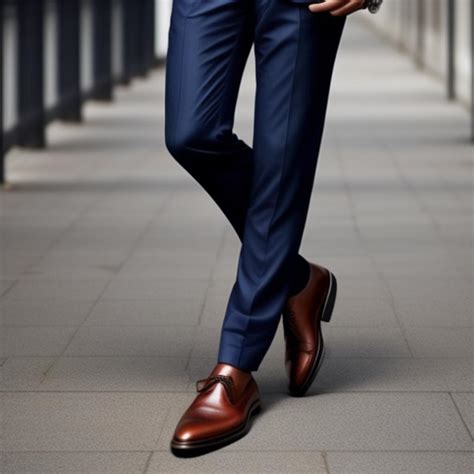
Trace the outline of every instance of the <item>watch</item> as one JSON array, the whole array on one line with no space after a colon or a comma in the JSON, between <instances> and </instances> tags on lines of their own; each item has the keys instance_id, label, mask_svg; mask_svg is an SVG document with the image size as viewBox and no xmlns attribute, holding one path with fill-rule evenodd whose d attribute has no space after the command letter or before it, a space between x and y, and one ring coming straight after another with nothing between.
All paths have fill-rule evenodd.
<instances>
[{"instance_id":1,"label":"watch","mask_svg":"<svg viewBox=\"0 0 474 474\"><path fill-rule=\"evenodd\" d=\"M383 2L383 0L365 0L364 7L362 8L365 8L369 10L369 12L374 14L377 13L381 6Z\"/></svg>"}]
</instances>

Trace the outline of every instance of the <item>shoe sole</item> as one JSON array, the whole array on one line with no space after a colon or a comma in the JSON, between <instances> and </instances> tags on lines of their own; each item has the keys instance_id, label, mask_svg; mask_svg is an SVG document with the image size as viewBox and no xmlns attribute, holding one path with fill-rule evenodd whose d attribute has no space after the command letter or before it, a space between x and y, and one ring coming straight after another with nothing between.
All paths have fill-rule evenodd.
<instances>
[{"instance_id":1,"label":"shoe sole","mask_svg":"<svg viewBox=\"0 0 474 474\"><path fill-rule=\"evenodd\" d=\"M296 397L300 397L304 396L311 386L315 379L321 367L325 354L325 348L321 330L318 331L319 336L318 353L314 361L307 379L303 385L296 389L289 389L289 394ZM337 280L333 273L329 272L330 276L329 288L323 308L320 319L317 323L318 325L321 321L326 322L330 322L334 308L337 292Z\"/></svg>"},{"instance_id":2,"label":"shoe sole","mask_svg":"<svg viewBox=\"0 0 474 474\"><path fill-rule=\"evenodd\" d=\"M245 436L250 430L254 416L260 412L261 408L260 401L256 401L250 408L245 423L234 430L221 436L199 441L199 442L190 443L183 442L173 439L170 446L173 454L178 457L194 457L202 455L221 448L234 442Z\"/></svg>"}]
</instances>

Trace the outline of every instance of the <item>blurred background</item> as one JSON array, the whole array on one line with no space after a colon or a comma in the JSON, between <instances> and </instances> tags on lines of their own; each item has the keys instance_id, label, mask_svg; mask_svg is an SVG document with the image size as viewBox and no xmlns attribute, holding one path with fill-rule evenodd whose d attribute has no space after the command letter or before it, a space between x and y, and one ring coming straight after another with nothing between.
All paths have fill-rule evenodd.
<instances>
[{"instance_id":1,"label":"blurred background","mask_svg":"<svg viewBox=\"0 0 474 474\"><path fill-rule=\"evenodd\" d=\"M86 99L112 100L114 85L126 84L135 77L142 77L165 59L171 0L150 0L146 1L106 0L99 2L91 0L12 1L3 0L2 68L2 132L3 138L2 155L13 145L24 145L41 147L45 145L45 126L53 120L81 121L81 105ZM387 2L379 14L365 18L379 33L412 58L420 68L438 77L444 84L444 92L447 99L457 99L470 109L472 123L473 110L472 101L472 0L396 0ZM471 139L474 140L474 125L471 125Z\"/></svg>"},{"instance_id":2,"label":"blurred background","mask_svg":"<svg viewBox=\"0 0 474 474\"><path fill-rule=\"evenodd\" d=\"M349 17L336 66L317 178L301 251L306 258L330 267L339 278L339 297L332 322L326 329L327 359L309 396L298 400L287 397L281 329L256 377L267 407L246 438L220 452L195 460L176 460L168 452L168 443L178 418L194 396L195 380L205 377L214 364L225 305L235 276L240 243L214 203L169 155L164 147L164 80L171 0L2 0L1 95L2 153L0 159L0 391L2 472L339 472L421 472L472 473L474 424L473 305L473 152L474 132L473 32L474 0L386 0L377 16L364 11ZM252 53L243 78L235 122L236 133L251 144L255 85Z\"/></svg>"}]
</instances>

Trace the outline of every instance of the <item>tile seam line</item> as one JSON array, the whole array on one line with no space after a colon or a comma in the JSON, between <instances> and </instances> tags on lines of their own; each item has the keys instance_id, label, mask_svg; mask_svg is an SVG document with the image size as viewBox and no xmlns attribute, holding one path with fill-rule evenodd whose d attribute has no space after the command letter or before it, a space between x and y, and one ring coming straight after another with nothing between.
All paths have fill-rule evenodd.
<instances>
[{"instance_id":1,"label":"tile seam line","mask_svg":"<svg viewBox=\"0 0 474 474\"><path fill-rule=\"evenodd\" d=\"M154 454L154 450L150 451L145 463L142 473L142 474L146 474L148 472L151 462L152 459Z\"/></svg>"},{"instance_id":2,"label":"tile seam line","mask_svg":"<svg viewBox=\"0 0 474 474\"><path fill-rule=\"evenodd\" d=\"M449 396L454 406L455 410L466 430L472 441L474 441L474 434L469 427L462 414L460 409L453 396L453 392L449 391Z\"/></svg>"},{"instance_id":3,"label":"tile seam line","mask_svg":"<svg viewBox=\"0 0 474 474\"><path fill-rule=\"evenodd\" d=\"M329 462L326 449L320 452L320 457L321 457L324 464L325 469L327 473L328 474L330 474L330 469Z\"/></svg>"},{"instance_id":4,"label":"tile seam line","mask_svg":"<svg viewBox=\"0 0 474 474\"><path fill-rule=\"evenodd\" d=\"M44 373L40 384L46 380L50 372L57 362L67 351L76 335L85 324L93 312L101 298L110 286L114 278L110 278L102 290L92 304L87 313L87 314L82 323L73 333L64 347L61 352L51 364ZM130 259L134 249L138 246L138 242L152 226L153 218L152 218L145 227L145 228L136 239L134 244L130 246L130 251L121 264L119 268L123 268L126 262ZM153 217L159 216L164 210L165 206L168 201L176 191L170 191L163 200L163 201L155 213Z\"/></svg>"},{"instance_id":5,"label":"tile seam line","mask_svg":"<svg viewBox=\"0 0 474 474\"><path fill-rule=\"evenodd\" d=\"M456 449L450 450L404 450L396 449L392 450L374 449L365 450L329 449L322 450L304 449L255 449L232 448L225 453L247 452L260 453L309 453L317 453L321 454L322 452L331 453L351 453L356 454L363 453L367 454L386 453L421 453L426 454L441 453L446 454L453 453L474 455L473 451ZM166 448L150 450L146 449L140 450L100 450L96 451L92 450L10 450L0 451L1 454L16 454L29 453L34 454L38 453L51 454L87 454L130 453L141 454L169 452Z\"/></svg>"}]
</instances>

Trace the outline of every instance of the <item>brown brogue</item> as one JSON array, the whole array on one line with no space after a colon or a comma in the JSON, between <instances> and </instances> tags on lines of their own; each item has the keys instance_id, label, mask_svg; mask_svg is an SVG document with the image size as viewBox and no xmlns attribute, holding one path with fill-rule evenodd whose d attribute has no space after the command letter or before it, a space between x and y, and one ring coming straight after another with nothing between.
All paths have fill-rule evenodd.
<instances>
[{"instance_id":1,"label":"brown brogue","mask_svg":"<svg viewBox=\"0 0 474 474\"><path fill-rule=\"evenodd\" d=\"M252 418L260 409L260 397L257 385L251 374L226 364L217 364L207 379L201 380L196 383L198 394L178 423L171 444L171 450L176 456L183 457L196 456L220 448L237 440L249 432Z\"/></svg>"},{"instance_id":2,"label":"brown brogue","mask_svg":"<svg viewBox=\"0 0 474 474\"><path fill-rule=\"evenodd\" d=\"M289 379L288 392L294 396L303 396L311 386L318 372L324 357L324 343L321 328L321 321L329 322L332 316L337 290L337 282L335 277L329 270L314 264L310 264L310 274L308 283L302 291L288 299L283 314L284 331L286 347L285 364Z\"/></svg>"}]
</instances>

